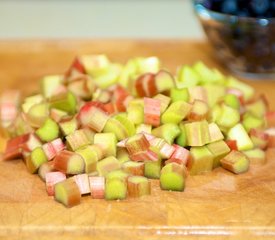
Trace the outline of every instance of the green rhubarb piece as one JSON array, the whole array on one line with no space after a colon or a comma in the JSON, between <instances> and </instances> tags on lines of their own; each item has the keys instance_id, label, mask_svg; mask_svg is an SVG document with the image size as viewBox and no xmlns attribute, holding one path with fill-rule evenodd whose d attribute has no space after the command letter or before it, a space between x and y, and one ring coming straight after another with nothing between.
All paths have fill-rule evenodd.
<instances>
[{"instance_id":1,"label":"green rhubarb piece","mask_svg":"<svg viewBox=\"0 0 275 240\"><path fill-rule=\"evenodd\" d=\"M226 89L225 86L213 84L206 84L208 85L204 85L204 87L207 93L208 106L211 108L219 102L219 100L223 98L226 93Z\"/></svg>"},{"instance_id":2,"label":"green rhubarb piece","mask_svg":"<svg viewBox=\"0 0 275 240\"><path fill-rule=\"evenodd\" d=\"M171 145L174 141L177 136L182 132L177 124L169 123L165 123L167 124L164 124L159 127L153 129L152 131L152 135L157 136L155 137L163 138L167 143Z\"/></svg>"},{"instance_id":3,"label":"green rhubarb piece","mask_svg":"<svg viewBox=\"0 0 275 240\"><path fill-rule=\"evenodd\" d=\"M220 129L216 123L209 123L208 125L209 131L210 141L209 139L210 144L211 142L215 142L221 140L225 139L224 138L224 137Z\"/></svg>"},{"instance_id":4,"label":"green rhubarb piece","mask_svg":"<svg viewBox=\"0 0 275 240\"><path fill-rule=\"evenodd\" d=\"M26 164L27 168L30 173L36 173L41 165L46 162L48 161L46 156L42 148L43 147L37 147L31 152L30 156L28 156L26 160Z\"/></svg>"},{"instance_id":5,"label":"green rhubarb piece","mask_svg":"<svg viewBox=\"0 0 275 240\"><path fill-rule=\"evenodd\" d=\"M145 166L144 162L128 161L127 161L123 163L122 166L123 171L127 172L129 174L134 175L138 175L143 176L144 174L144 164Z\"/></svg>"},{"instance_id":6,"label":"green rhubarb piece","mask_svg":"<svg viewBox=\"0 0 275 240\"><path fill-rule=\"evenodd\" d=\"M131 121L134 124L140 124L144 122L144 107L142 105L138 104L133 104L133 103L127 107L128 118L130 122Z\"/></svg>"},{"instance_id":7,"label":"green rhubarb piece","mask_svg":"<svg viewBox=\"0 0 275 240\"><path fill-rule=\"evenodd\" d=\"M136 132L135 126L134 123L129 120L127 114L123 113L119 113L121 114L118 114L112 117L115 119L119 121L126 129L127 133L127 137L133 136Z\"/></svg>"},{"instance_id":8,"label":"green rhubarb piece","mask_svg":"<svg viewBox=\"0 0 275 240\"><path fill-rule=\"evenodd\" d=\"M41 81L41 86L42 92L44 97L48 99L49 98L53 96L56 92L61 85L62 87L62 76L60 75L48 75L50 76L45 76Z\"/></svg>"},{"instance_id":9,"label":"green rhubarb piece","mask_svg":"<svg viewBox=\"0 0 275 240\"><path fill-rule=\"evenodd\" d=\"M129 173L128 173L124 171L119 169L120 170L116 170L109 172L106 176L106 178L107 180L114 179L118 178L123 180L127 180L128 176L129 178Z\"/></svg>"},{"instance_id":10,"label":"green rhubarb piece","mask_svg":"<svg viewBox=\"0 0 275 240\"><path fill-rule=\"evenodd\" d=\"M212 154L213 156L213 169L219 167L220 165L220 160L230 152L230 149L226 143L222 140L221 141L213 142L207 145L206 145L208 149Z\"/></svg>"},{"instance_id":11,"label":"green rhubarb piece","mask_svg":"<svg viewBox=\"0 0 275 240\"><path fill-rule=\"evenodd\" d=\"M126 198L127 194L127 182L124 180L120 178L112 178L110 179L106 179L105 190L105 199L108 200L122 200Z\"/></svg>"},{"instance_id":12,"label":"green rhubarb piece","mask_svg":"<svg viewBox=\"0 0 275 240\"><path fill-rule=\"evenodd\" d=\"M259 148L254 148L256 149L246 150L248 151L243 151L244 154L248 157L250 164L265 164L266 162L266 152L263 150Z\"/></svg>"},{"instance_id":13,"label":"green rhubarb piece","mask_svg":"<svg viewBox=\"0 0 275 240\"><path fill-rule=\"evenodd\" d=\"M127 185L128 193L129 197L141 197L146 195L150 195L151 191L151 186L150 182L146 177L140 176L131 176L128 178Z\"/></svg>"},{"instance_id":14,"label":"green rhubarb piece","mask_svg":"<svg viewBox=\"0 0 275 240\"><path fill-rule=\"evenodd\" d=\"M50 108L55 108L66 112L72 115L73 114L76 112L77 102L76 97L70 92L66 92L68 93L60 94L51 98L50 101Z\"/></svg>"},{"instance_id":15,"label":"green rhubarb piece","mask_svg":"<svg viewBox=\"0 0 275 240\"><path fill-rule=\"evenodd\" d=\"M169 105L171 101L171 98L162 94L158 94L152 98L160 100L161 104L161 115L164 111L165 113L165 111Z\"/></svg>"},{"instance_id":16,"label":"green rhubarb piece","mask_svg":"<svg viewBox=\"0 0 275 240\"><path fill-rule=\"evenodd\" d=\"M187 137L185 128L185 124L186 123L182 122L179 124L180 132L180 133L176 139L176 143L181 146L183 147L187 146Z\"/></svg>"},{"instance_id":17,"label":"green rhubarb piece","mask_svg":"<svg viewBox=\"0 0 275 240\"><path fill-rule=\"evenodd\" d=\"M190 87L188 88L189 94L189 102L193 102L195 100L200 100L206 102L208 102L207 92L205 87L203 86L193 86L195 87Z\"/></svg>"},{"instance_id":18,"label":"green rhubarb piece","mask_svg":"<svg viewBox=\"0 0 275 240\"><path fill-rule=\"evenodd\" d=\"M230 171L236 174L244 173L244 172L248 171L249 165L249 160L247 156L243 153L238 151L232 150L231 152L222 159L221 160L221 166L225 169Z\"/></svg>"},{"instance_id":19,"label":"green rhubarb piece","mask_svg":"<svg viewBox=\"0 0 275 240\"><path fill-rule=\"evenodd\" d=\"M248 85L243 82L239 81L233 77L231 76L227 79L226 84L226 86L231 88L235 88L240 90L244 95L244 99L246 102L252 98L254 94L254 88Z\"/></svg>"},{"instance_id":20,"label":"green rhubarb piece","mask_svg":"<svg viewBox=\"0 0 275 240\"><path fill-rule=\"evenodd\" d=\"M31 126L36 127L41 127L45 121L49 116L49 105L46 103L37 103L39 104L34 104L29 110L26 116L28 121Z\"/></svg>"},{"instance_id":21,"label":"green rhubarb piece","mask_svg":"<svg viewBox=\"0 0 275 240\"><path fill-rule=\"evenodd\" d=\"M253 142L252 141L246 131L244 127L241 123L239 123L235 125L235 126L228 130L227 134L227 138L230 140L236 140L237 144L238 150L243 151L252 149L254 146Z\"/></svg>"},{"instance_id":22,"label":"green rhubarb piece","mask_svg":"<svg viewBox=\"0 0 275 240\"><path fill-rule=\"evenodd\" d=\"M237 110L241 109L240 108L240 101L238 97L236 95L232 94L226 94L223 99L224 103L228 106Z\"/></svg>"},{"instance_id":23,"label":"green rhubarb piece","mask_svg":"<svg viewBox=\"0 0 275 240\"><path fill-rule=\"evenodd\" d=\"M101 176L106 176L109 172L120 169L121 167L120 162L117 160L118 159L112 156L110 156L108 157L103 159L99 161L98 160L97 167L97 171L100 177Z\"/></svg>"},{"instance_id":24,"label":"green rhubarb piece","mask_svg":"<svg viewBox=\"0 0 275 240\"><path fill-rule=\"evenodd\" d=\"M175 87L175 82L174 78L169 72L164 70L160 70L155 76L155 81L156 87L159 93L161 93L171 89Z\"/></svg>"},{"instance_id":25,"label":"green rhubarb piece","mask_svg":"<svg viewBox=\"0 0 275 240\"><path fill-rule=\"evenodd\" d=\"M267 108L267 104L264 99L265 98L261 97L256 100L252 102L245 105L245 108L247 112L259 118L263 118L268 109Z\"/></svg>"},{"instance_id":26,"label":"green rhubarb piece","mask_svg":"<svg viewBox=\"0 0 275 240\"><path fill-rule=\"evenodd\" d=\"M67 136L74 133L77 129L78 127L78 123L76 118L74 116L73 118L59 122L59 126L63 135L66 136Z\"/></svg>"},{"instance_id":27,"label":"green rhubarb piece","mask_svg":"<svg viewBox=\"0 0 275 240\"><path fill-rule=\"evenodd\" d=\"M172 103L167 109L161 116L161 121L163 124L168 123L173 123L177 124L183 120L189 113L191 109L192 105L184 101L179 101Z\"/></svg>"},{"instance_id":28,"label":"green rhubarb piece","mask_svg":"<svg viewBox=\"0 0 275 240\"><path fill-rule=\"evenodd\" d=\"M189 167L189 171L190 175L195 175L203 173L212 171L213 165L214 156L206 146L201 146L199 147L191 147L190 151L191 159Z\"/></svg>"},{"instance_id":29,"label":"green rhubarb piece","mask_svg":"<svg viewBox=\"0 0 275 240\"><path fill-rule=\"evenodd\" d=\"M243 118L242 123L246 131L249 132L251 129L256 128L260 128L264 127L265 123L265 121L263 117L260 118L252 115L253 114L247 113L245 114L244 114Z\"/></svg>"},{"instance_id":30,"label":"green rhubarb piece","mask_svg":"<svg viewBox=\"0 0 275 240\"><path fill-rule=\"evenodd\" d=\"M85 162L81 155L77 154L73 154L69 160L68 160L66 173L69 174L79 174L84 172L85 166Z\"/></svg>"},{"instance_id":31,"label":"green rhubarb piece","mask_svg":"<svg viewBox=\"0 0 275 240\"><path fill-rule=\"evenodd\" d=\"M54 121L59 122L63 119L66 119L64 118L68 117L68 113L64 111L58 109L52 108L50 110L50 116Z\"/></svg>"},{"instance_id":32,"label":"green rhubarb piece","mask_svg":"<svg viewBox=\"0 0 275 240\"><path fill-rule=\"evenodd\" d=\"M110 65L110 62L107 56L102 54L99 54L95 55L82 55L81 57L81 61L83 64L86 72L93 77L96 77L101 75L104 74Z\"/></svg>"},{"instance_id":33,"label":"green rhubarb piece","mask_svg":"<svg viewBox=\"0 0 275 240\"><path fill-rule=\"evenodd\" d=\"M121 73L122 67L120 64L110 64L103 74L98 75L94 80L97 86L102 89L105 89L117 83L120 73Z\"/></svg>"},{"instance_id":34,"label":"green rhubarb piece","mask_svg":"<svg viewBox=\"0 0 275 240\"><path fill-rule=\"evenodd\" d=\"M187 123L183 126L185 126L186 135L187 139L187 145L190 146L202 146L210 142L210 137L208 123L206 120L202 120L204 121L200 121Z\"/></svg>"},{"instance_id":35,"label":"green rhubarb piece","mask_svg":"<svg viewBox=\"0 0 275 240\"><path fill-rule=\"evenodd\" d=\"M224 104L222 104L221 107L221 112L220 116L216 119L216 123L221 127L226 128L230 128L237 124L240 120L240 114L238 110L228 106Z\"/></svg>"},{"instance_id":36,"label":"green rhubarb piece","mask_svg":"<svg viewBox=\"0 0 275 240\"><path fill-rule=\"evenodd\" d=\"M129 59L125 65L123 67L120 74L118 79L118 83L125 88L128 88L129 86L130 79L135 75L137 71L137 67L138 67L135 60L133 59Z\"/></svg>"},{"instance_id":37,"label":"green rhubarb piece","mask_svg":"<svg viewBox=\"0 0 275 240\"><path fill-rule=\"evenodd\" d=\"M207 84L212 83L224 85L225 79L223 75L216 69L211 69L207 67L204 63L200 61L195 64L193 68L195 68L194 69L200 77L200 82L201 80L202 84Z\"/></svg>"},{"instance_id":38,"label":"green rhubarb piece","mask_svg":"<svg viewBox=\"0 0 275 240\"><path fill-rule=\"evenodd\" d=\"M24 102L21 107L23 112L26 113L28 113L30 109L33 105L41 103L44 99L42 95L40 94L35 94L37 95L30 96L25 98L24 101Z\"/></svg>"},{"instance_id":39,"label":"green rhubarb piece","mask_svg":"<svg viewBox=\"0 0 275 240\"><path fill-rule=\"evenodd\" d=\"M118 148L117 151L117 157L118 161L122 164L125 162L129 161L130 159L129 154L126 148Z\"/></svg>"},{"instance_id":40,"label":"green rhubarb piece","mask_svg":"<svg viewBox=\"0 0 275 240\"><path fill-rule=\"evenodd\" d=\"M181 191L183 191L185 187L185 166L175 163L169 163L162 168L160 178L160 186L162 190Z\"/></svg>"},{"instance_id":41,"label":"green rhubarb piece","mask_svg":"<svg viewBox=\"0 0 275 240\"><path fill-rule=\"evenodd\" d=\"M211 113L210 120L212 122L217 122L217 121L220 117L222 114L222 107L220 105L216 105L211 109Z\"/></svg>"},{"instance_id":42,"label":"green rhubarb piece","mask_svg":"<svg viewBox=\"0 0 275 240\"><path fill-rule=\"evenodd\" d=\"M97 169L96 170L98 160L98 156L96 152L92 149L90 145L85 147L84 147L80 149L76 150L76 154L77 152L83 159L85 163L85 173L92 173L96 171Z\"/></svg>"},{"instance_id":43,"label":"green rhubarb piece","mask_svg":"<svg viewBox=\"0 0 275 240\"><path fill-rule=\"evenodd\" d=\"M177 72L176 85L178 88L182 88L194 86L198 85L200 81L200 77L199 76L194 70L194 69L189 66L183 65L185 66L180 67Z\"/></svg>"},{"instance_id":44,"label":"green rhubarb piece","mask_svg":"<svg viewBox=\"0 0 275 240\"><path fill-rule=\"evenodd\" d=\"M159 59L156 57L140 58L135 58L135 60L137 65L138 71L140 74L145 73L157 73L159 71L160 67L161 64Z\"/></svg>"},{"instance_id":45,"label":"green rhubarb piece","mask_svg":"<svg viewBox=\"0 0 275 240\"><path fill-rule=\"evenodd\" d=\"M162 165L162 160L160 159L157 161L148 161L144 162L144 176L148 178L155 179L159 179L160 177L160 173Z\"/></svg>"},{"instance_id":46,"label":"green rhubarb piece","mask_svg":"<svg viewBox=\"0 0 275 240\"><path fill-rule=\"evenodd\" d=\"M188 102L189 100L189 93L187 88L180 88L182 89L176 88L172 88L170 91L170 97L172 102L181 101Z\"/></svg>"},{"instance_id":47,"label":"green rhubarb piece","mask_svg":"<svg viewBox=\"0 0 275 240\"><path fill-rule=\"evenodd\" d=\"M61 203L65 206L68 207L72 207L76 205L80 204L81 198L81 193L74 179L73 178L69 178L65 180L54 185L54 191L55 195L54 196L55 200Z\"/></svg>"},{"instance_id":48,"label":"green rhubarb piece","mask_svg":"<svg viewBox=\"0 0 275 240\"><path fill-rule=\"evenodd\" d=\"M106 156L116 156L117 146L116 148L117 140L117 139L114 133L98 133L94 135L94 144L98 144L104 149L105 155Z\"/></svg>"},{"instance_id":49,"label":"green rhubarb piece","mask_svg":"<svg viewBox=\"0 0 275 240\"><path fill-rule=\"evenodd\" d=\"M58 138L59 134L59 128L57 123L52 120L53 119L48 118L40 128L36 130L36 133L37 135L42 141L49 142L57 138Z\"/></svg>"},{"instance_id":50,"label":"green rhubarb piece","mask_svg":"<svg viewBox=\"0 0 275 240\"><path fill-rule=\"evenodd\" d=\"M136 126L136 134L144 132L142 133L146 133L151 134L152 130L152 126L147 124L138 124L140 125Z\"/></svg>"},{"instance_id":51,"label":"green rhubarb piece","mask_svg":"<svg viewBox=\"0 0 275 240\"><path fill-rule=\"evenodd\" d=\"M104 133L113 133L118 141L120 141L128 137L128 132L125 126L120 122L112 117L108 119L104 127L103 132Z\"/></svg>"}]
</instances>

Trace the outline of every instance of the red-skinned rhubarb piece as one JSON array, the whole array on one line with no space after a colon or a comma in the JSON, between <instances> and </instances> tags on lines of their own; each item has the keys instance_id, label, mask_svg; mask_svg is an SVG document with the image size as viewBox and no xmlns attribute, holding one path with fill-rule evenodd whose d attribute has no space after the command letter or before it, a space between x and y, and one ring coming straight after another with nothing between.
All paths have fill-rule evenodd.
<instances>
[{"instance_id":1,"label":"red-skinned rhubarb piece","mask_svg":"<svg viewBox=\"0 0 275 240\"><path fill-rule=\"evenodd\" d=\"M117 152L117 156L116 156L119 162L122 164L125 162L130 160L129 154L126 148L124 148L118 147Z\"/></svg>"},{"instance_id":2,"label":"red-skinned rhubarb piece","mask_svg":"<svg viewBox=\"0 0 275 240\"><path fill-rule=\"evenodd\" d=\"M105 177L97 176L89 176L90 189L91 193L91 197L95 199L103 199L105 195Z\"/></svg>"},{"instance_id":3,"label":"red-skinned rhubarb piece","mask_svg":"<svg viewBox=\"0 0 275 240\"><path fill-rule=\"evenodd\" d=\"M65 144L62 142L61 138L58 138L48 143L43 144L43 146L42 147L49 161L53 159L59 152L65 149Z\"/></svg>"},{"instance_id":4,"label":"red-skinned rhubarb piece","mask_svg":"<svg viewBox=\"0 0 275 240\"><path fill-rule=\"evenodd\" d=\"M89 194L91 192L90 190L89 179L88 174L84 173L85 174L78 174L74 176L74 179L81 193L81 195Z\"/></svg>"},{"instance_id":5,"label":"red-skinned rhubarb piece","mask_svg":"<svg viewBox=\"0 0 275 240\"><path fill-rule=\"evenodd\" d=\"M149 147L148 149L141 151L138 152L134 154L131 154L129 155L131 160L134 161L140 162L140 161L144 162L145 161L158 161L159 157L159 155L156 150L152 148L154 147Z\"/></svg>"},{"instance_id":6,"label":"red-skinned rhubarb piece","mask_svg":"<svg viewBox=\"0 0 275 240\"><path fill-rule=\"evenodd\" d=\"M104 104L103 104L99 102L88 102L81 108L79 113L78 116L79 121L82 126L88 126L94 130L98 132L101 132L109 118L109 116L105 111Z\"/></svg>"},{"instance_id":7,"label":"red-skinned rhubarb piece","mask_svg":"<svg viewBox=\"0 0 275 240\"><path fill-rule=\"evenodd\" d=\"M269 111L265 113L265 118L267 126L268 127L275 127L275 111Z\"/></svg>"},{"instance_id":8,"label":"red-skinned rhubarb piece","mask_svg":"<svg viewBox=\"0 0 275 240\"><path fill-rule=\"evenodd\" d=\"M144 176L144 164L143 162L127 161L122 164L122 170L132 175Z\"/></svg>"},{"instance_id":9,"label":"red-skinned rhubarb piece","mask_svg":"<svg viewBox=\"0 0 275 240\"><path fill-rule=\"evenodd\" d=\"M96 88L95 84L91 78L87 75L81 75L77 77L71 81L73 82L68 83L67 87L69 91L70 91L77 97L83 100L90 100Z\"/></svg>"},{"instance_id":10,"label":"red-skinned rhubarb piece","mask_svg":"<svg viewBox=\"0 0 275 240\"><path fill-rule=\"evenodd\" d=\"M152 146L158 149L159 153L161 157L161 158L166 159L170 158L171 156L174 152L176 148L173 146L167 143L164 139L154 137L156 138L152 138L154 139L149 140L151 146Z\"/></svg>"},{"instance_id":11,"label":"red-skinned rhubarb piece","mask_svg":"<svg viewBox=\"0 0 275 240\"><path fill-rule=\"evenodd\" d=\"M268 135L268 148L275 148L275 128L270 128L266 130L265 129L265 133L269 134Z\"/></svg>"},{"instance_id":12,"label":"red-skinned rhubarb piece","mask_svg":"<svg viewBox=\"0 0 275 240\"><path fill-rule=\"evenodd\" d=\"M168 161L165 162L166 164L170 162L175 162L179 164L186 165L190 159L190 153L187 149L180 146L176 144L173 145L173 146L175 150L171 156Z\"/></svg>"},{"instance_id":13,"label":"red-skinned rhubarb piece","mask_svg":"<svg viewBox=\"0 0 275 240\"><path fill-rule=\"evenodd\" d=\"M22 146L21 146L23 151L30 152L36 148L36 147L40 147L42 144L38 137L33 133L29 133L28 136L28 137L27 141L22 144Z\"/></svg>"},{"instance_id":14,"label":"red-skinned rhubarb piece","mask_svg":"<svg viewBox=\"0 0 275 240\"><path fill-rule=\"evenodd\" d=\"M244 173L244 172L248 171L249 165L249 160L247 156L241 152L237 151L232 151L222 159L221 160L221 166L225 169L230 171L236 174Z\"/></svg>"},{"instance_id":15,"label":"red-skinned rhubarb piece","mask_svg":"<svg viewBox=\"0 0 275 240\"><path fill-rule=\"evenodd\" d=\"M155 82L155 75L151 73L144 73L146 74L142 75L136 80L135 85L136 91L139 97L145 97L145 96L149 97L155 95L156 91Z\"/></svg>"},{"instance_id":16,"label":"red-skinned rhubarb piece","mask_svg":"<svg viewBox=\"0 0 275 240\"><path fill-rule=\"evenodd\" d=\"M148 140L146 138L144 134L140 133L141 134L137 134L127 139L125 146L128 151L130 155L133 155L143 151L145 151L149 148L150 144Z\"/></svg>"},{"instance_id":17,"label":"red-skinned rhubarb piece","mask_svg":"<svg viewBox=\"0 0 275 240\"><path fill-rule=\"evenodd\" d=\"M253 143L256 148L265 149L266 149L268 144L269 136L264 130L260 129L259 129L254 128L249 131L249 135Z\"/></svg>"},{"instance_id":18,"label":"red-skinned rhubarb piece","mask_svg":"<svg viewBox=\"0 0 275 240\"><path fill-rule=\"evenodd\" d=\"M140 176L130 176L127 181L127 184L128 196L136 198L137 197L141 197L146 195L150 195L151 191L151 186L150 182L146 177Z\"/></svg>"},{"instance_id":19,"label":"red-skinned rhubarb piece","mask_svg":"<svg viewBox=\"0 0 275 240\"><path fill-rule=\"evenodd\" d=\"M85 163L82 157L78 154L70 151L64 150L57 154L53 161L53 167L57 170L67 174L77 174L84 173L85 169Z\"/></svg>"},{"instance_id":20,"label":"red-skinned rhubarb piece","mask_svg":"<svg viewBox=\"0 0 275 240\"><path fill-rule=\"evenodd\" d=\"M238 150L237 141L235 140L226 140L225 142L231 150L236 150L237 151Z\"/></svg>"},{"instance_id":21,"label":"red-skinned rhubarb piece","mask_svg":"<svg viewBox=\"0 0 275 240\"><path fill-rule=\"evenodd\" d=\"M192 107L187 117L189 121L198 121L202 120L207 119L209 111L209 108L206 102L200 100L196 100L192 103Z\"/></svg>"},{"instance_id":22,"label":"red-skinned rhubarb piece","mask_svg":"<svg viewBox=\"0 0 275 240\"><path fill-rule=\"evenodd\" d=\"M24 134L26 135L19 136L11 139L7 142L5 151L3 155L3 160L10 160L20 158L22 157L22 145L27 142L28 138L29 138L29 134Z\"/></svg>"},{"instance_id":23,"label":"red-skinned rhubarb piece","mask_svg":"<svg viewBox=\"0 0 275 240\"><path fill-rule=\"evenodd\" d=\"M65 180L54 185L54 190L55 194L54 196L55 200L61 203L65 206L68 207L72 207L76 205L80 204L81 198L81 194L79 189L74 179L73 178L69 178Z\"/></svg>"},{"instance_id":24,"label":"red-skinned rhubarb piece","mask_svg":"<svg viewBox=\"0 0 275 240\"><path fill-rule=\"evenodd\" d=\"M88 138L85 133L83 129L79 129L81 130L77 130L67 136L66 137L67 145L70 150L74 151L80 148L88 145L92 143Z\"/></svg>"},{"instance_id":25,"label":"red-skinned rhubarb piece","mask_svg":"<svg viewBox=\"0 0 275 240\"><path fill-rule=\"evenodd\" d=\"M64 79L65 78L67 82L69 82L80 76L81 76L86 73L85 69L82 62L81 61L79 57L76 57L69 68L64 75Z\"/></svg>"},{"instance_id":26,"label":"red-skinned rhubarb piece","mask_svg":"<svg viewBox=\"0 0 275 240\"><path fill-rule=\"evenodd\" d=\"M64 181L66 179L66 175L65 174L61 172L56 171L54 172L50 172L46 173L45 178L46 186L46 190L49 196L54 196L54 185L59 182Z\"/></svg>"},{"instance_id":27,"label":"red-skinned rhubarb piece","mask_svg":"<svg viewBox=\"0 0 275 240\"><path fill-rule=\"evenodd\" d=\"M54 120L56 122L60 122L63 118L68 116L68 113L64 111L58 109L52 108L51 110L50 108L50 112L49 114L50 118Z\"/></svg>"},{"instance_id":28,"label":"red-skinned rhubarb piece","mask_svg":"<svg viewBox=\"0 0 275 240\"><path fill-rule=\"evenodd\" d=\"M46 180L46 175L47 173L55 171L55 169L53 167L53 161L49 161L51 162L46 162L42 164L41 165L38 170L38 174L41 179L41 180L45 182Z\"/></svg>"},{"instance_id":29,"label":"red-skinned rhubarb piece","mask_svg":"<svg viewBox=\"0 0 275 240\"><path fill-rule=\"evenodd\" d=\"M144 100L144 123L147 124L151 125L155 127L159 126L160 124L161 105L161 104L160 100L145 97Z\"/></svg>"},{"instance_id":30,"label":"red-skinned rhubarb piece","mask_svg":"<svg viewBox=\"0 0 275 240\"><path fill-rule=\"evenodd\" d=\"M237 96L240 102L242 106L243 105L245 104L244 95L242 91L236 88L228 88L227 90L227 94L231 94L236 96L236 98Z\"/></svg>"}]
</instances>

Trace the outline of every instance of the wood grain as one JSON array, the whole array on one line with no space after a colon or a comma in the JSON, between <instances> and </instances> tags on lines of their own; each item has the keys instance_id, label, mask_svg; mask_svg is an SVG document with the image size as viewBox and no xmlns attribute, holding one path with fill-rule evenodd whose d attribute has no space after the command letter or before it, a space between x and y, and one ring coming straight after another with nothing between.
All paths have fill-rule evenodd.
<instances>
[{"instance_id":1,"label":"wood grain","mask_svg":"<svg viewBox=\"0 0 275 240\"><path fill-rule=\"evenodd\" d=\"M161 239L263 239L275 239L275 153L274 149L266 165L262 166L252 166L248 173L238 176L232 174L221 169L217 169L213 173L188 178L186 189L183 193L160 191L157 181L153 181L152 195L137 199L128 199L124 201L115 201L95 200L88 196L82 198L82 204L71 209L67 209L46 195L44 184L38 177L27 172L22 161L18 160L7 162L0 161L0 239L32 239ZM46 74L62 73L68 66L75 55L91 53L106 53L112 60L125 62L129 57L155 55L161 58L163 65L175 71L177 66L181 64L191 64L199 60L206 62L211 67L217 67L225 73L227 73L212 56L212 49L204 42L169 40L152 40L148 41L126 40L73 40L29 41L0 41L0 92L7 88L20 88L25 95L37 91L39 79ZM258 93L265 93L273 109L275 109L274 97L275 81L249 81L255 87Z\"/></svg>"}]
</instances>

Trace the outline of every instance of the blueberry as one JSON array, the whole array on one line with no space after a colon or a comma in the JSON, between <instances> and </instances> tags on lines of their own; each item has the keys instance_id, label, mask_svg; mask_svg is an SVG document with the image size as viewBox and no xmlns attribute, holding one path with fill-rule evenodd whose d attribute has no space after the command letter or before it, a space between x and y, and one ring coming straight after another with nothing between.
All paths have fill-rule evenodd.
<instances>
[{"instance_id":1,"label":"blueberry","mask_svg":"<svg viewBox=\"0 0 275 240\"><path fill-rule=\"evenodd\" d=\"M262 15L267 12L267 11L269 8L269 0L251 0L250 5L251 9L254 13L254 14L258 15Z\"/></svg>"},{"instance_id":2,"label":"blueberry","mask_svg":"<svg viewBox=\"0 0 275 240\"><path fill-rule=\"evenodd\" d=\"M238 9L237 1L235 0L227 0L223 1L221 8L221 10L223 13L232 14L236 14Z\"/></svg>"}]
</instances>

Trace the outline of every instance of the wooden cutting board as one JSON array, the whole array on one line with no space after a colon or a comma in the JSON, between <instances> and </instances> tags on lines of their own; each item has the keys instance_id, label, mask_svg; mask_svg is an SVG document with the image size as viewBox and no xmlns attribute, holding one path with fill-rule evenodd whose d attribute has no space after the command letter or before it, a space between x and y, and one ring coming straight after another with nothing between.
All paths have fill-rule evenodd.
<instances>
[{"instance_id":1,"label":"wooden cutting board","mask_svg":"<svg viewBox=\"0 0 275 240\"><path fill-rule=\"evenodd\" d=\"M250 239L275 238L275 158L271 157L265 166L252 166L248 173L237 176L219 168L211 173L188 178L186 189L183 193L160 191L157 181L153 181L152 195L139 199L128 199L124 201L115 201L95 200L88 196L82 198L82 205L67 209L46 194L43 182L35 175L28 174L21 160L5 162L0 161L0 239L153 239ZM128 58L136 56L149 56L154 55L160 57L164 66L175 71L177 66L183 64L192 64L200 59L211 67L216 67L226 73L212 55L212 49L205 42L170 40L150 40L145 41L129 40L87 40L29 41L0 41L0 92L8 88L20 88L25 95L37 91L40 77L47 74L63 73L69 65L75 55L98 53L105 53L114 61L125 62ZM265 93L273 109L275 109L274 97L275 81L258 81L249 82L260 93Z\"/></svg>"}]
</instances>

